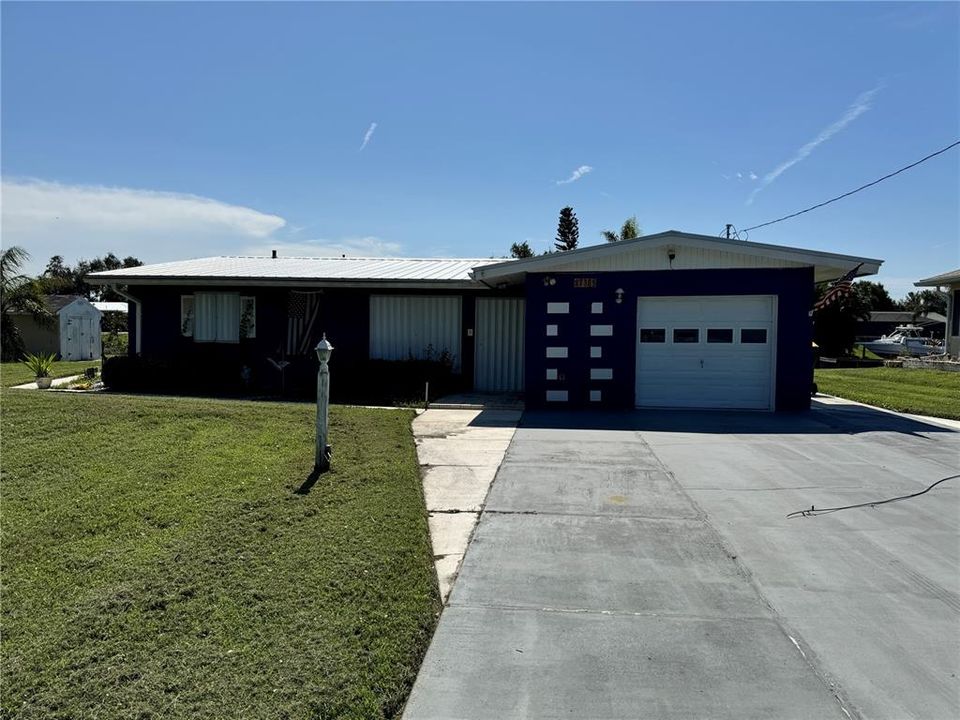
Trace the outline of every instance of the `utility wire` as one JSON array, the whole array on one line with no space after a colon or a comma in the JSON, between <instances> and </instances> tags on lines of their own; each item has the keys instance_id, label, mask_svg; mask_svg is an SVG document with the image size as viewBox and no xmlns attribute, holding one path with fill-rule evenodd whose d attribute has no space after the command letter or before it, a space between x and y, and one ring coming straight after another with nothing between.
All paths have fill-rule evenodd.
<instances>
[{"instance_id":1,"label":"utility wire","mask_svg":"<svg viewBox=\"0 0 960 720\"><path fill-rule=\"evenodd\" d=\"M808 510L797 511L787 515L787 519L799 516L808 517L813 517L843 510L867 507L874 507L880 505L913 498L925 494L938 485L949 480L960 478L960 474L943 478L935 482L925 489L915 493L882 500L862 503L840 507L818 509L813 506Z\"/></svg>"},{"instance_id":2,"label":"utility wire","mask_svg":"<svg viewBox=\"0 0 960 720\"><path fill-rule=\"evenodd\" d=\"M843 194L800 211L754 226L747 228L740 232L746 232L784 221L809 212L850 196L910 169L959 145L959 140L911 164L897 170L876 180Z\"/></svg>"}]
</instances>

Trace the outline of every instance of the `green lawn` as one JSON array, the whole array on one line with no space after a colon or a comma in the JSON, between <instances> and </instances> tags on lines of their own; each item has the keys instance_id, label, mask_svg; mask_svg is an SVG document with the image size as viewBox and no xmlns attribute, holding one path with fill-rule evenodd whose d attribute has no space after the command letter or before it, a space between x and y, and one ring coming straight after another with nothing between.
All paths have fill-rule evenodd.
<instances>
[{"instance_id":1,"label":"green lawn","mask_svg":"<svg viewBox=\"0 0 960 720\"><path fill-rule=\"evenodd\" d=\"M35 377L21 362L11 362L9 363L0 363L0 386L9 387L34 381ZM87 360L85 361L55 361L51 377L58 378L82 373L86 369L92 367L100 368L101 360Z\"/></svg>"},{"instance_id":2,"label":"green lawn","mask_svg":"<svg viewBox=\"0 0 960 720\"><path fill-rule=\"evenodd\" d=\"M899 368L876 367L852 369L816 369L815 380L821 392L897 411L947 418L960 419L960 373Z\"/></svg>"},{"instance_id":3,"label":"green lawn","mask_svg":"<svg viewBox=\"0 0 960 720\"><path fill-rule=\"evenodd\" d=\"M314 414L312 405L54 393L4 390L2 400L3 589L0 717L33 718L377 718L398 716L432 632L439 605L409 412L336 407L331 409L333 467L305 495L296 492L312 469Z\"/></svg>"}]
</instances>

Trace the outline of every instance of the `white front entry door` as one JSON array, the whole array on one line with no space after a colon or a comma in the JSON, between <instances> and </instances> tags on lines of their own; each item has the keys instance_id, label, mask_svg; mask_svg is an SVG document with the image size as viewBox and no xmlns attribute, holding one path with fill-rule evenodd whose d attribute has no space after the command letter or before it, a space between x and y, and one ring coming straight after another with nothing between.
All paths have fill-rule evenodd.
<instances>
[{"instance_id":1,"label":"white front entry door","mask_svg":"<svg viewBox=\"0 0 960 720\"><path fill-rule=\"evenodd\" d=\"M775 296L693 296L673 297L639 298L637 315L636 402L637 407L677 407L774 409L775 335L776 300Z\"/></svg>"}]
</instances>

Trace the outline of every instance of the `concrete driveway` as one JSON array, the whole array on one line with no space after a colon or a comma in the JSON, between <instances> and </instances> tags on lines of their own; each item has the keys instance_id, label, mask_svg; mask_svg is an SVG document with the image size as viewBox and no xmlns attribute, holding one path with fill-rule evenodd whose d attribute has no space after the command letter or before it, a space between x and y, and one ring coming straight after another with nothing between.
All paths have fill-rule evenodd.
<instances>
[{"instance_id":1,"label":"concrete driveway","mask_svg":"<svg viewBox=\"0 0 960 720\"><path fill-rule=\"evenodd\" d=\"M852 405L832 405L794 416L719 412L526 413L501 466L404 714L408 720L427 718L960 718L960 483L945 483L921 498L874 508L789 520L784 515L805 508L847 504L914 492L960 469L960 432Z\"/></svg>"}]
</instances>

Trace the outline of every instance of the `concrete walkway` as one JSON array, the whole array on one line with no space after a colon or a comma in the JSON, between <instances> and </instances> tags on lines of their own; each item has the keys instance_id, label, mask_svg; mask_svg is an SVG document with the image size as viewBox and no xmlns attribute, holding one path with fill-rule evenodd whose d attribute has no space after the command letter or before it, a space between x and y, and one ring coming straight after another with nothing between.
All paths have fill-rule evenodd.
<instances>
[{"instance_id":1,"label":"concrete walkway","mask_svg":"<svg viewBox=\"0 0 960 720\"><path fill-rule=\"evenodd\" d=\"M937 495L877 509L787 521L786 513L811 505L842 504L914 491L957 468L960 436L946 428L856 406L832 406L797 415L746 413L527 413L507 452L407 705L406 720L465 718L935 718L960 716L958 634L958 486L942 485Z\"/></svg>"},{"instance_id":2,"label":"concrete walkway","mask_svg":"<svg viewBox=\"0 0 960 720\"><path fill-rule=\"evenodd\" d=\"M520 410L492 410L476 407L468 409L429 409L418 416L412 423L421 470L436 568L442 600L446 601L488 491L522 414Z\"/></svg>"},{"instance_id":3,"label":"concrete walkway","mask_svg":"<svg viewBox=\"0 0 960 720\"><path fill-rule=\"evenodd\" d=\"M83 377L84 376L79 374L52 379L51 387L54 388L62 387ZM13 386L10 389L27 390L35 390L39 389L36 381L19 385Z\"/></svg>"}]
</instances>

